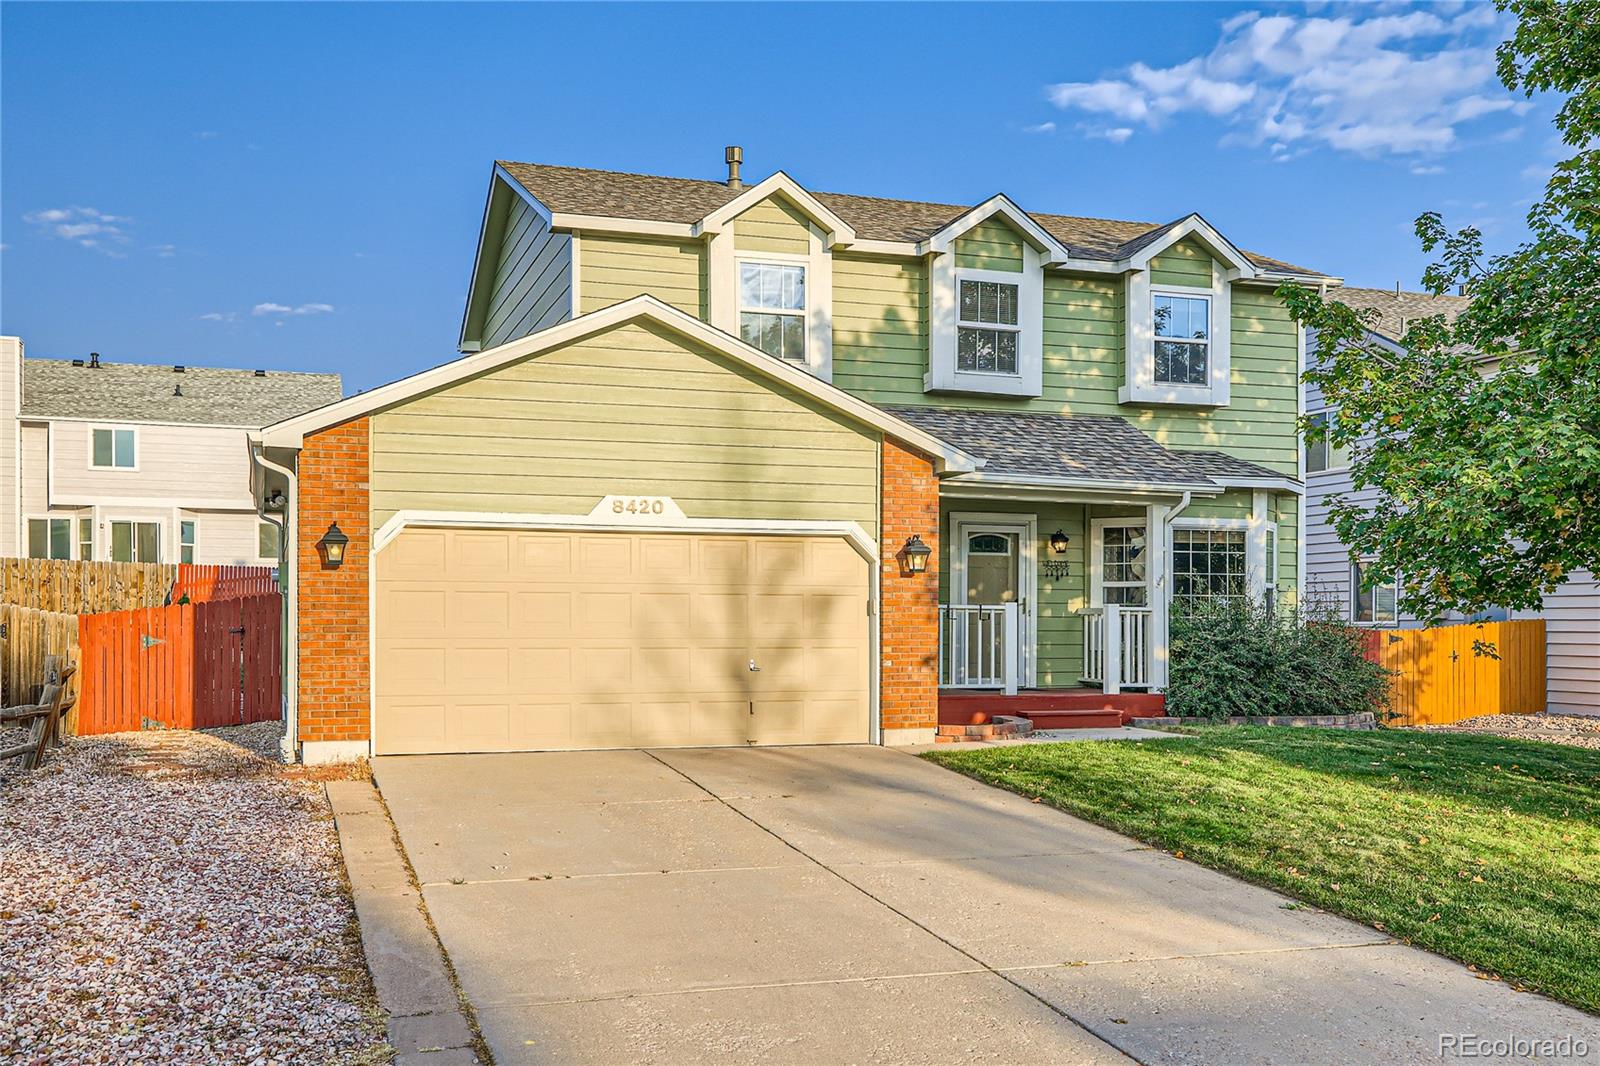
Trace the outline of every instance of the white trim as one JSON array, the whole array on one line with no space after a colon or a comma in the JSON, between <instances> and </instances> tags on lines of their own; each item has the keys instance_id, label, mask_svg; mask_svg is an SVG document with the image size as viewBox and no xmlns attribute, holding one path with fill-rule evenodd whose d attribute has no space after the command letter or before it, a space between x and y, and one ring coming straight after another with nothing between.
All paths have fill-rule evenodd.
<instances>
[{"instance_id":1,"label":"white trim","mask_svg":"<svg viewBox=\"0 0 1600 1066\"><path fill-rule=\"evenodd\" d=\"M183 564L182 553L185 546L182 539L183 533L183 526L187 524L192 525L194 530L194 540L192 544L188 545L193 551L195 558L190 562L199 563L199 550L201 526L199 515L193 515L186 517L180 513L181 509L175 509L175 562Z\"/></svg>"},{"instance_id":2,"label":"white trim","mask_svg":"<svg viewBox=\"0 0 1600 1066\"><path fill-rule=\"evenodd\" d=\"M1042 396L1043 334L1043 271L1040 252L1024 241L1021 272L961 268L956 265L953 249L934 255L929 265L929 368L923 382L925 391L1025 397ZM959 307L959 285L963 279L1016 285L1018 289L1018 372L1014 374L960 370L958 365Z\"/></svg>"},{"instance_id":3,"label":"white trim","mask_svg":"<svg viewBox=\"0 0 1600 1066\"><path fill-rule=\"evenodd\" d=\"M581 236L579 232L572 232L569 237L569 266L568 319L577 318L581 312L582 279Z\"/></svg>"},{"instance_id":4,"label":"white trim","mask_svg":"<svg viewBox=\"0 0 1600 1066\"><path fill-rule=\"evenodd\" d=\"M136 557L138 547L137 526L141 524L155 524L158 528L157 552L158 558L154 560L133 559L134 562L163 562L166 554L166 545L167 523L164 517L147 515L129 515L107 514L104 519L104 524L108 527L105 539L105 559L112 560L114 547L114 526L119 523L132 524L134 528L131 546Z\"/></svg>"},{"instance_id":5,"label":"white trim","mask_svg":"<svg viewBox=\"0 0 1600 1066\"><path fill-rule=\"evenodd\" d=\"M866 581L871 623L868 627L869 743L882 743L880 688L881 591L883 563L878 545L857 522L802 520L755 520L665 517L658 521L611 522L604 514L579 515L457 512L408 509L396 512L374 535L368 556L369 706L369 750L376 751L378 738L376 712L380 684L377 650L379 615L377 608L377 565L379 552L409 528L432 527L638 533L720 533L786 536L835 536L844 538L867 564ZM295 630L296 649L300 634Z\"/></svg>"},{"instance_id":6,"label":"white trim","mask_svg":"<svg viewBox=\"0 0 1600 1066\"><path fill-rule=\"evenodd\" d=\"M170 501L170 497L164 495L148 497L115 497L96 494L91 494L80 498L64 496L58 502L65 506L80 507L95 505L110 507L163 509L174 505ZM247 497L243 499L188 499L180 502L175 505L188 510L221 511L255 511L254 501Z\"/></svg>"},{"instance_id":7,"label":"white trim","mask_svg":"<svg viewBox=\"0 0 1600 1066\"><path fill-rule=\"evenodd\" d=\"M1244 531L1245 537L1247 594L1259 595L1257 589L1260 579L1259 566L1252 577L1250 562L1251 546L1257 535L1251 531L1260 528L1248 518L1173 518L1168 521L1164 547L1166 551L1169 565L1165 568L1169 579L1164 599L1169 606L1175 595L1175 575L1170 565L1174 550L1172 532L1179 529L1234 530Z\"/></svg>"},{"instance_id":8,"label":"white trim","mask_svg":"<svg viewBox=\"0 0 1600 1066\"><path fill-rule=\"evenodd\" d=\"M1299 495L1304 495L1306 491L1305 485L1288 477L1257 477L1214 475L1208 475L1212 481L1227 489L1262 489Z\"/></svg>"},{"instance_id":9,"label":"white trim","mask_svg":"<svg viewBox=\"0 0 1600 1066\"><path fill-rule=\"evenodd\" d=\"M825 244L828 249L852 244L855 240L855 231L849 224L820 202L791 177L779 170L757 184L747 187L734 198L708 214L693 226L693 236L706 236L720 233L747 210L772 195L782 195L825 231Z\"/></svg>"},{"instance_id":10,"label":"white trim","mask_svg":"<svg viewBox=\"0 0 1600 1066\"><path fill-rule=\"evenodd\" d=\"M1000 485L1047 490L1078 490L1087 492L1153 494L1176 496L1187 492L1200 496L1219 496L1224 490L1220 484L1209 483L1204 485L1167 483L1151 481L1111 480L1046 477L978 470L961 474L944 482L941 491L946 491L959 485L975 484Z\"/></svg>"},{"instance_id":11,"label":"white trim","mask_svg":"<svg viewBox=\"0 0 1600 1066\"><path fill-rule=\"evenodd\" d=\"M556 230L582 231L620 235L657 236L691 240L697 236L694 224L642 219L634 219L565 212L553 212L550 217L552 228Z\"/></svg>"},{"instance_id":12,"label":"white trim","mask_svg":"<svg viewBox=\"0 0 1600 1066\"><path fill-rule=\"evenodd\" d=\"M262 430L259 439L265 446L300 448L305 436L498 367L578 341L615 326L639 320L651 322L727 356L846 415L932 456L939 472L975 471L982 461L797 367L772 357L742 341L648 295L641 295L480 353L473 354L279 422Z\"/></svg>"},{"instance_id":13,"label":"white trim","mask_svg":"<svg viewBox=\"0 0 1600 1066\"><path fill-rule=\"evenodd\" d=\"M33 512L23 514L21 520L21 542L17 556L24 559L41 558L48 560L56 558L48 554L49 548L50 530L47 523L46 538L47 555L41 557L32 557L31 552L31 522L36 520L48 523L52 521L66 521L69 525L69 540L67 560L74 560L79 558L77 550L80 542L78 536L77 513L59 514L47 511L43 513Z\"/></svg>"},{"instance_id":14,"label":"white trim","mask_svg":"<svg viewBox=\"0 0 1600 1066\"><path fill-rule=\"evenodd\" d=\"M997 215L1023 234L1025 239L1040 255L1040 267L1064 263L1070 259L1069 250L1005 194L997 194L963 214L917 245L919 254L942 254L953 251L956 240L970 230Z\"/></svg>"},{"instance_id":15,"label":"white trim","mask_svg":"<svg viewBox=\"0 0 1600 1066\"><path fill-rule=\"evenodd\" d=\"M965 605L967 601L967 563L966 540L969 533L994 532L1014 533L1018 535L1017 580L1020 603L1019 619L1021 660L1019 687L1030 688L1036 685L1036 620L1038 607L1037 513L963 512L952 511L947 514L950 545L948 556L950 568L949 601L952 605Z\"/></svg>"},{"instance_id":16,"label":"white trim","mask_svg":"<svg viewBox=\"0 0 1600 1066\"><path fill-rule=\"evenodd\" d=\"M119 423L98 422L88 424L86 428L86 471L95 472L138 473L140 469L140 437L139 426ZM112 432L112 450L113 464L108 466L97 465L94 461L94 434L101 429ZM119 466L115 464L116 441L115 434L124 431L133 434L133 466Z\"/></svg>"},{"instance_id":17,"label":"white trim","mask_svg":"<svg viewBox=\"0 0 1600 1066\"><path fill-rule=\"evenodd\" d=\"M1126 269L1147 271L1152 260L1169 248L1187 238L1194 237L1217 259L1225 261L1229 267L1227 280L1249 279L1256 277L1258 271L1241 250L1226 238L1198 213L1191 213L1175 224L1158 238L1123 261Z\"/></svg>"},{"instance_id":18,"label":"white trim","mask_svg":"<svg viewBox=\"0 0 1600 1066\"><path fill-rule=\"evenodd\" d=\"M1142 608L1151 607L1156 601L1151 561L1159 554L1156 550L1157 539L1152 534L1150 510L1159 505L1150 505L1143 516L1102 517L1090 519L1088 602L1090 607L1104 607L1104 532L1106 528L1145 528L1146 576L1144 586L1146 590L1146 605L1120 605ZM1118 587L1131 587L1130 583L1119 583Z\"/></svg>"},{"instance_id":19,"label":"white trim","mask_svg":"<svg viewBox=\"0 0 1600 1066\"><path fill-rule=\"evenodd\" d=\"M19 416L19 422L28 425L42 425L58 423L86 424L103 426L112 425L124 427L168 427L184 429L216 429L237 430L248 433L259 428L252 425L159 421L143 419L122 419L114 423L109 423L103 418L96 418L34 413Z\"/></svg>"},{"instance_id":20,"label":"white trim","mask_svg":"<svg viewBox=\"0 0 1600 1066\"><path fill-rule=\"evenodd\" d=\"M1227 407L1231 398L1231 286L1233 270L1225 270L1214 254L1211 262L1212 286L1208 289L1190 286L1154 284L1147 262L1127 278L1125 301L1125 384L1119 388L1118 401L1123 404ZM1154 376L1154 336L1153 298L1157 295L1208 298L1209 340L1207 385L1190 385L1155 382Z\"/></svg>"},{"instance_id":21,"label":"white trim","mask_svg":"<svg viewBox=\"0 0 1600 1066\"><path fill-rule=\"evenodd\" d=\"M1393 617L1386 619L1361 620L1357 617L1361 586L1357 571L1376 561L1376 557L1364 555L1350 558L1347 573L1348 595L1346 599L1346 615L1353 626L1378 629L1398 627L1402 616L1400 604L1400 585L1397 574L1390 574L1388 581L1376 583L1372 589L1374 596L1374 613L1376 614L1376 591L1380 588L1390 587L1394 588Z\"/></svg>"},{"instance_id":22,"label":"white trim","mask_svg":"<svg viewBox=\"0 0 1600 1066\"><path fill-rule=\"evenodd\" d=\"M1268 492L1262 489L1256 489L1252 491L1250 521L1246 545L1246 573L1249 591L1258 600L1267 592L1267 543L1266 532L1270 519Z\"/></svg>"},{"instance_id":23,"label":"white trim","mask_svg":"<svg viewBox=\"0 0 1600 1066\"><path fill-rule=\"evenodd\" d=\"M551 223L553 216L552 211L497 161L493 166L492 175L504 181L508 188L522 199L544 219L547 225Z\"/></svg>"}]
</instances>

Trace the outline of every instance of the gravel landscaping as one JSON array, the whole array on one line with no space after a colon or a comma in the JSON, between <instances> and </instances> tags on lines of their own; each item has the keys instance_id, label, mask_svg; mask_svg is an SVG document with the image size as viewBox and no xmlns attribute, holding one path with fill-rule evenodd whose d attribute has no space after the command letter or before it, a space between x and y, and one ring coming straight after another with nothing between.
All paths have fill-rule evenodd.
<instances>
[{"instance_id":1,"label":"gravel landscaping","mask_svg":"<svg viewBox=\"0 0 1600 1066\"><path fill-rule=\"evenodd\" d=\"M1600 750L1600 716L1540 713L1529 715L1490 715L1473 718L1451 725L1417 727L1426 731L1491 735L1520 740L1534 740Z\"/></svg>"},{"instance_id":2,"label":"gravel landscaping","mask_svg":"<svg viewBox=\"0 0 1600 1066\"><path fill-rule=\"evenodd\" d=\"M73 740L34 773L0 770L0 1062L11 1064L192 1063L383 1063L390 1058L382 1016L372 996L330 813L317 773L275 763L278 722L204 733L178 731L133 733Z\"/></svg>"}]
</instances>

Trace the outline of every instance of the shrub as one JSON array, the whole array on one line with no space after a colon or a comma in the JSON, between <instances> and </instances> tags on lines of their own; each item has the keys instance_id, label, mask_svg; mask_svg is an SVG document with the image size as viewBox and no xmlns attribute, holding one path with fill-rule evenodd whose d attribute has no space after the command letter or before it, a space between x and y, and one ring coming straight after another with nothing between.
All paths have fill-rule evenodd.
<instances>
[{"instance_id":1,"label":"shrub","mask_svg":"<svg viewBox=\"0 0 1600 1066\"><path fill-rule=\"evenodd\" d=\"M1203 600L1181 606L1175 602L1170 624L1169 682L1166 697L1167 713L1181 717L1224 718L1231 716L1342 715L1374 711L1381 721L1387 717L1389 671L1365 658L1366 633L1318 610L1276 609L1252 600Z\"/></svg>"}]
</instances>

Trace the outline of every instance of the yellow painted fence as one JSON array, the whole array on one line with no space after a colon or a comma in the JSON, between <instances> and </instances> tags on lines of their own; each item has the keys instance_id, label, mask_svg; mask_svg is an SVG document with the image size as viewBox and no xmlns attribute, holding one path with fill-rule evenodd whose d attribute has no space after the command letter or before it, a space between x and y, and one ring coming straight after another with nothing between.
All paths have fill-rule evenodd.
<instances>
[{"instance_id":1,"label":"yellow painted fence","mask_svg":"<svg viewBox=\"0 0 1600 1066\"><path fill-rule=\"evenodd\" d=\"M1535 713L1546 709L1545 621L1538 619L1435 627L1425 629L1374 631L1370 636L1370 656L1394 673L1391 692L1392 725L1448 724L1483 715ZM1477 648L1491 648L1494 654L1479 654Z\"/></svg>"}]
</instances>

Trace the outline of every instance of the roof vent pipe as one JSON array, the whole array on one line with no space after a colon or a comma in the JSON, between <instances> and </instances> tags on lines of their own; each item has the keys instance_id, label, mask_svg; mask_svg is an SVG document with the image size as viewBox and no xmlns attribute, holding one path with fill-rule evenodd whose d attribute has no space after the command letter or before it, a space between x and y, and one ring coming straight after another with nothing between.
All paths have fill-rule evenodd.
<instances>
[{"instance_id":1,"label":"roof vent pipe","mask_svg":"<svg viewBox=\"0 0 1600 1066\"><path fill-rule=\"evenodd\" d=\"M85 365L85 361L80 358L71 359L71 366L80 368Z\"/></svg>"},{"instance_id":2,"label":"roof vent pipe","mask_svg":"<svg viewBox=\"0 0 1600 1066\"><path fill-rule=\"evenodd\" d=\"M185 372L185 366L180 364L178 365L174 365L173 370L176 373L180 373L180 374Z\"/></svg>"},{"instance_id":3,"label":"roof vent pipe","mask_svg":"<svg viewBox=\"0 0 1600 1066\"><path fill-rule=\"evenodd\" d=\"M100 368L99 353L91 351L88 366L91 368Z\"/></svg>"},{"instance_id":4,"label":"roof vent pipe","mask_svg":"<svg viewBox=\"0 0 1600 1066\"><path fill-rule=\"evenodd\" d=\"M741 189L743 185L740 175L740 169L743 159L742 146L730 145L725 148L725 160L728 169L727 186L733 189Z\"/></svg>"}]
</instances>

